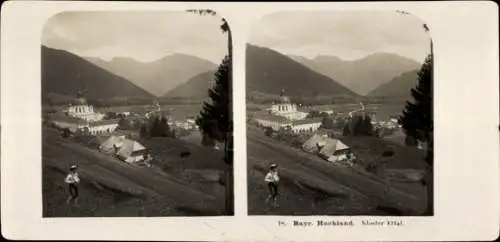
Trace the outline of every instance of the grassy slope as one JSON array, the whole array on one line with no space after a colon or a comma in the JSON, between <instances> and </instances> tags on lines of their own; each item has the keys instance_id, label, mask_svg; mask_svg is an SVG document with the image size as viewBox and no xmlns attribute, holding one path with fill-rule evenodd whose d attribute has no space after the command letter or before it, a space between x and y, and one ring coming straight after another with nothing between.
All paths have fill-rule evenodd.
<instances>
[{"instance_id":1,"label":"grassy slope","mask_svg":"<svg viewBox=\"0 0 500 242\"><path fill-rule=\"evenodd\" d=\"M215 180L220 172L219 160L214 160L218 156L207 151L187 145L193 154L181 162L189 165L182 169L177 166L181 161L179 155L173 150L161 155L159 149L163 149L162 144L152 148L152 153L158 157L153 168L147 168L126 164L93 150L76 143L61 138L52 130L44 130L43 151L43 186L44 216L51 217L108 216L182 216L223 215L223 187ZM72 206L65 203L67 195L66 187L63 181L67 168L73 160L78 160L80 167L79 171L82 180L81 195L79 206ZM182 141L172 140L165 143L171 147L179 146ZM176 168L168 169L166 163ZM210 166L204 164L215 164Z\"/></svg>"},{"instance_id":2,"label":"grassy slope","mask_svg":"<svg viewBox=\"0 0 500 242\"><path fill-rule=\"evenodd\" d=\"M400 186L396 187L378 178L350 169L344 169L328 163L317 157L278 143L270 138L263 135L261 130L249 126L247 133L248 137L247 146L248 162L249 214L311 215L317 214L328 215L369 215L386 214L388 210L384 211L376 207L391 207L403 211L406 215L419 213L425 204L422 187L418 185L407 187ZM280 165L282 180L280 208L271 210L263 203L267 193L263 180L270 159Z\"/></svg>"}]
</instances>

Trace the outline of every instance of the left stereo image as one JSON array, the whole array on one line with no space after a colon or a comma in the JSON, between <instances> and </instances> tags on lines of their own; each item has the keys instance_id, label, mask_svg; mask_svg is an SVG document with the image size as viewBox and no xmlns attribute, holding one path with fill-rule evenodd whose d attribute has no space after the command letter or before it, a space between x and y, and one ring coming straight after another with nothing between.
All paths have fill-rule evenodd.
<instances>
[{"instance_id":1,"label":"left stereo image","mask_svg":"<svg viewBox=\"0 0 500 242\"><path fill-rule=\"evenodd\" d=\"M232 56L231 33L228 22L211 9L175 11L93 11L61 12L51 17L44 25L41 42L42 118L42 177L43 217L141 217L194 216L229 216L234 214L232 139Z\"/></svg>"}]
</instances>

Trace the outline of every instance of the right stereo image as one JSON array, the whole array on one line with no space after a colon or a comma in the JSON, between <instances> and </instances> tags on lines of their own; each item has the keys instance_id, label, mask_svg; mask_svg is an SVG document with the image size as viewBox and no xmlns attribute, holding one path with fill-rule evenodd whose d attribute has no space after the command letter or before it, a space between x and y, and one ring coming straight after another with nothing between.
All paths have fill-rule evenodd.
<instances>
[{"instance_id":1,"label":"right stereo image","mask_svg":"<svg viewBox=\"0 0 500 242\"><path fill-rule=\"evenodd\" d=\"M321 215L434 216L433 120L433 52L430 26L407 11L396 10L391 11L294 11L278 12L265 16L252 27L246 48L246 83L248 215Z\"/></svg>"}]
</instances>

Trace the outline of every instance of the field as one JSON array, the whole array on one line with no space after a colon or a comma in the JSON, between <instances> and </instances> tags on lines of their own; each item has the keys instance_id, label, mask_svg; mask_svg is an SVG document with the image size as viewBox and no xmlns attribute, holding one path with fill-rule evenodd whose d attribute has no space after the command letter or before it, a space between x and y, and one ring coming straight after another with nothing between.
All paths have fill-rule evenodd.
<instances>
[{"instance_id":1,"label":"field","mask_svg":"<svg viewBox=\"0 0 500 242\"><path fill-rule=\"evenodd\" d=\"M90 142L85 145L63 138L54 130L43 127L43 152L42 156L43 176L43 217L91 217L96 216L103 217L166 216L211 216L224 215L224 188L221 183L224 166L222 159L223 153L206 148L189 144L179 140L164 138L157 138L139 141L150 150L155 159L151 168L125 163L103 154L92 148ZM81 179L80 199L77 205L65 204L68 194L66 185L63 181L68 168L76 160L79 165L79 172ZM179 157L182 151L189 151L191 155L184 158Z\"/></svg>"},{"instance_id":2,"label":"field","mask_svg":"<svg viewBox=\"0 0 500 242\"><path fill-rule=\"evenodd\" d=\"M264 135L262 130L249 125L247 131L248 182L249 214L256 215L374 215L419 215L425 210L425 187L419 183L413 183L390 181L359 169L344 167L329 163L314 155L306 153L298 149L284 145L271 138ZM276 209L266 205L264 201L268 193L263 179L268 166L271 162L279 164L279 168L281 176L280 191L280 206ZM391 145L396 153L393 160L389 161L388 168L399 169L418 169L422 167L423 160L421 152L417 150L409 150L397 145ZM354 138L345 141L361 159L371 159L380 155L389 143L379 140L358 140Z\"/></svg>"}]
</instances>

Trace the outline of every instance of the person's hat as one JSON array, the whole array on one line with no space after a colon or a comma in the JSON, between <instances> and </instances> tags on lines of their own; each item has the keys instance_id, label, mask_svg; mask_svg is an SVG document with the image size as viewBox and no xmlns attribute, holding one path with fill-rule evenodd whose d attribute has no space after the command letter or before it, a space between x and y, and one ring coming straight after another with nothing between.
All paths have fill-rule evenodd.
<instances>
[{"instance_id":1,"label":"person's hat","mask_svg":"<svg viewBox=\"0 0 500 242\"><path fill-rule=\"evenodd\" d=\"M273 163L273 164L270 165L270 168L275 168L279 165Z\"/></svg>"}]
</instances>

